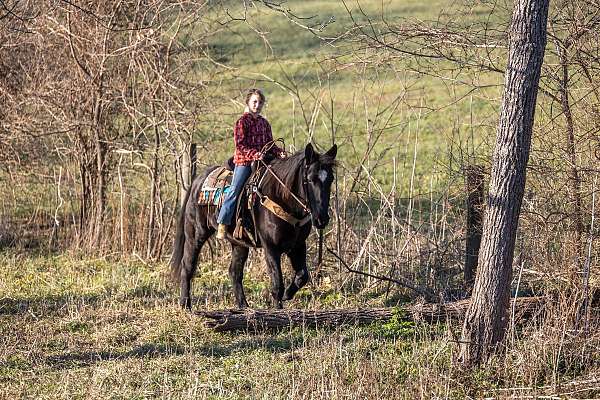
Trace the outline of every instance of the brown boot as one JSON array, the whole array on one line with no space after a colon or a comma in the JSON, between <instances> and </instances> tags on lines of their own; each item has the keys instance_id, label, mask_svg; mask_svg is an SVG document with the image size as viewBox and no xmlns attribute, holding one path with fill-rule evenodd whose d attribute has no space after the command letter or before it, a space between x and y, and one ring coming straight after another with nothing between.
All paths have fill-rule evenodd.
<instances>
[{"instance_id":1,"label":"brown boot","mask_svg":"<svg viewBox=\"0 0 600 400\"><path fill-rule=\"evenodd\" d=\"M217 239L224 239L226 238L227 226L228 225L222 224L218 224L217 235L216 234Z\"/></svg>"}]
</instances>

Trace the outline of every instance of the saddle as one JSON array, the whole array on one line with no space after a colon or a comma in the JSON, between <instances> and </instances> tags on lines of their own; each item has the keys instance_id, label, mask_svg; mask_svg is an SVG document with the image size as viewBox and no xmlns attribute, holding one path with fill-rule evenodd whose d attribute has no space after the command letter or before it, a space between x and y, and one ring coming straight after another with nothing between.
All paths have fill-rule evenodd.
<instances>
[{"instance_id":1,"label":"saddle","mask_svg":"<svg viewBox=\"0 0 600 400\"><path fill-rule=\"evenodd\" d=\"M260 247L253 210L256 204L260 204L281 219L294 226L302 226L311 220L310 212L300 218L294 216L285 211L281 206L266 196L262 195L258 189L263 176L267 173L267 163L253 163L252 172L237 200L235 220L235 227L233 233L234 238L253 247ZM222 205L224 197L230 190L234 166L232 157L221 166L212 171L203 182L199 195L198 204L202 205L215 206L217 215Z\"/></svg>"},{"instance_id":2,"label":"saddle","mask_svg":"<svg viewBox=\"0 0 600 400\"><path fill-rule=\"evenodd\" d=\"M213 170L205 179L202 185L200 195L198 200L198 204L205 205L214 205L220 207L222 204L224 196L229 190L233 176L233 172L235 165L233 161L233 157L231 157L222 165Z\"/></svg>"},{"instance_id":3,"label":"saddle","mask_svg":"<svg viewBox=\"0 0 600 400\"><path fill-rule=\"evenodd\" d=\"M209 174L205 179L202 185L199 195L198 204L205 205L214 205L220 208L223 202L225 195L230 191L230 187L232 180L233 172L223 167L218 167Z\"/></svg>"},{"instance_id":4,"label":"saddle","mask_svg":"<svg viewBox=\"0 0 600 400\"><path fill-rule=\"evenodd\" d=\"M263 172L254 168L252 173L240 194L237 200L235 219L235 227L233 233L234 238L241 241L246 242L254 247L259 247L258 238L255 229L254 216L251 211L254 205L254 197L253 188ZM229 158L222 166L218 167L207 176L202 184L201 189L199 193L198 204L217 207L215 211L218 216L219 212L226 194L230 192L230 188L233 176L233 168L234 170L233 158Z\"/></svg>"}]
</instances>

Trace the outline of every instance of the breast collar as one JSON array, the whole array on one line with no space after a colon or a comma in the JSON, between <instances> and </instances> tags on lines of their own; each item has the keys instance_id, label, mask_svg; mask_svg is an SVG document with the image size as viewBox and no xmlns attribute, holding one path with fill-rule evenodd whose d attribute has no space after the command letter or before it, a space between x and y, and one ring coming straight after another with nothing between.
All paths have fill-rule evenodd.
<instances>
[{"instance_id":1,"label":"breast collar","mask_svg":"<svg viewBox=\"0 0 600 400\"><path fill-rule=\"evenodd\" d=\"M306 204L304 200L299 197L288 188L275 173L272 169L270 164L268 165L261 160L260 161L265 169L259 181L252 189L260 199L260 204L266 208L278 217L296 227L303 226L311 220L312 214L309 208ZM278 204L261 192L260 188L267 173L270 173L291 195L294 200L298 202L304 211L304 217L299 218L287 212ZM306 196L308 196L308 182L306 166L303 164L302 184Z\"/></svg>"}]
</instances>

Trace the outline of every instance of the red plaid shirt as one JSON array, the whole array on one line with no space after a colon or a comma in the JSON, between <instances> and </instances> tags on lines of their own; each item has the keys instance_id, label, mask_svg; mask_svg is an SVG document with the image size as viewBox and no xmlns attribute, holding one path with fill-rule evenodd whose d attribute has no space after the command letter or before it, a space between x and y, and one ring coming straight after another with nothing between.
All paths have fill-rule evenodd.
<instances>
[{"instance_id":1,"label":"red plaid shirt","mask_svg":"<svg viewBox=\"0 0 600 400\"><path fill-rule=\"evenodd\" d=\"M271 127L268 121L260 115L254 116L251 113L245 112L236 123L234 129L234 140L235 144L234 161L235 165L250 165L251 162L256 159L258 154L266 143L273 141ZM284 150L275 145L269 150L277 156Z\"/></svg>"}]
</instances>

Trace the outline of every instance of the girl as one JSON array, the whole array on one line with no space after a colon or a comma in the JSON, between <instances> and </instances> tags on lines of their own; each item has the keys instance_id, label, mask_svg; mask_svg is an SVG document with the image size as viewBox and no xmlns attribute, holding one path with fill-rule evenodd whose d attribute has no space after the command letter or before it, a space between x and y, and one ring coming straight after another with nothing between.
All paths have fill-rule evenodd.
<instances>
[{"instance_id":1,"label":"girl","mask_svg":"<svg viewBox=\"0 0 600 400\"><path fill-rule=\"evenodd\" d=\"M250 89L246 95L245 100L246 107L243 114L236 123L234 129L234 141L235 145L234 160L235 167L230 190L225 197L217 219L218 226L217 233L217 239L225 239L227 226L232 224L237 199L251 173L250 163L255 160L261 160L264 156L261 151L265 144L273 141L271 127L268 121L260 115L263 106L265 102L265 95L258 89ZM273 145L269 151L276 157L284 158L286 155L283 149Z\"/></svg>"}]
</instances>

